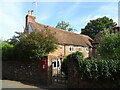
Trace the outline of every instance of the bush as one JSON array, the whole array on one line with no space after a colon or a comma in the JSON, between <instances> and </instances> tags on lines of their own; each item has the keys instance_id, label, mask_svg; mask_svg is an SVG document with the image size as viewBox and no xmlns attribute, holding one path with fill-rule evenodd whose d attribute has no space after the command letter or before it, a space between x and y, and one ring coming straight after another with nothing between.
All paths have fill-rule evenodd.
<instances>
[{"instance_id":1,"label":"bush","mask_svg":"<svg viewBox=\"0 0 120 90\"><path fill-rule=\"evenodd\" d=\"M81 52L77 51L77 52L70 54L64 58L64 59L61 66L61 70L67 75L68 75L68 69L67 71L68 67L68 61L73 61L74 60L77 64L78 62L78 60L83 60L83 54Z\"/></svg>"},{"instance_id":2,"label":"bush","mask_svg":"<svg viewBox=\"0 0 120 90\"><path fill-rule=\"evenodd\" d=\"M116 33L118 34L107 34L101 38L100 39L100 43L98 48L98 52L101 58L114 59L120 59L120 33Z\"/></svg>"},{"instance_id":3,"label":"bush","mask_svg":"<svg viewBox=\"0 0 120 90\"><path fill-rule=\"evenodd\" d=\"M95 81L104 80L111 80L114 84L119 85L120 85L120 60L115 59L117 60L110 59L112 60L108 59L86 59L84 60L78 60L78 64L77 64L78 66L77 71L79 72L81 79L86 80L91 80Z\"/></svg>"},{"instance_id":4,"label":"bush","mask_svg":"<svg viewBox=\"0 0 120 90\"><path fill-rule=\"evenodd\" d=\"M14 46L7 43L6 42L3 46L2 44L2 60L5 60L3 61L8 60L12 60L13 58L13 50Z\"/></svg>"},{"instance_id":5,"label":"bush","mask_svg":"<svg viewBox=\"0 0 120 90\"><path fill-rule=\"evenodd\" d=\"M40 60L43 56L47 56L50 52L52 52L57 48L55 42L56 44L56 39L54 37L51 33L40 32L40 33L31 32L30 34L22 34L19 39L14 48L14 52L15 58L16 60L25 61L31 61Z\"/></svg>"}]
</instances>

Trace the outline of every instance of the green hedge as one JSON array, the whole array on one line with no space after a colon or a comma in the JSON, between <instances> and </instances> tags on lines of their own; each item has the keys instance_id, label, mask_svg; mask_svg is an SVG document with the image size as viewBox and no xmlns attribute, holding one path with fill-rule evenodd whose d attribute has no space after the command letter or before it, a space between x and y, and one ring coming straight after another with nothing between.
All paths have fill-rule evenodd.
<instances>
[{"instance_id":1,"label":"green hedge","mask_svg":"<svg viewBox=\"0 0 120 90\"><path fill-rule=\"evenodd\" d=\"M14 46L7 43L3 44L5 45L1 45L2 49L2 60L4 61L9 60L13 60L13 48Z\"/></svg>"},{"instance_id":2,"label":"green hedge","mask_svg":"<svg viewBox=\"0 0 120 90\"><path fill-rule=\"evenodd\" d=\"M68 69L67 71L68 67L68 59L70 61L74 60L77 64L78 62L78 60L83 60L83 54L81 52L77 51L77 52L70 54L64 58L64 59L61 66L61 70L67 75L68 73Z\"/></svg>"},{"instance_id":3,"label":"green hedge","mask_svg":"<svg viewBox=\"0 0 120 90\"><path fill-rule=\"evenodd\" d=\"M84 60L77 60L79 61L78 65L79 63L79 69L78 71L80 72L82 80L83 79L88 79L86 78L91 79L89 78L98 80L101 79L110 79L115 80L120 79L120 60L111 60L103 59L105 60L101 59L86 59Z\"/></svg>"},{"instance_id":4,"label":"green hedge","mask_svg":"<svg viewBox=\"0 0 120 90\"><path fill-rule=\"evenodd\" d=\"M114 82L115 84L120 85L120 60L118 59L114 60L110 59L83 59L81 54L78 52L74 53L73 53L67 56L63 62L64 63L62 67L67 67L67 68L62 71L67 72L67 70L68 67L67 66L68 62L72 61L78 64L75 66L77 67L77 71L79 72L81 79L86 80L103 80L107 79L105 80L110 80Z\"/></svg>"}]
</instances>

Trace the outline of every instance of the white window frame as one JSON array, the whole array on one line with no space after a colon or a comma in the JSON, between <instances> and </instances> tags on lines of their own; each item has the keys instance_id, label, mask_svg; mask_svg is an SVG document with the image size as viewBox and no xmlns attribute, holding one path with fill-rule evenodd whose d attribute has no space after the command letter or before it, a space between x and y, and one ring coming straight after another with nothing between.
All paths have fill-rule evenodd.
<instances>
[{"instance_id":1,"label":"white window frame","mask_svg":"<svg viewBox=\"0 0 120 90\"><path fill-rule=\"evenodd\" d=\"M89 47L86 47L86 52L89 53Z\"/></svg>"},{"instance_id":2,"label":"white window frame","mask_svg":"<svg viewBox=\"0 0 120 90\"><path fill-rule=\"evenodd\" d=\"M78 46L78 51L81 52L82 52L82 46ZM81 50L80 51L80 49L81 49Z\"/></svg>"},{"instance_id":3,"label":"white window frame","mask_svg":"<svg viewBox=\"0 0 120 90\"><path fill-rule=\"evenodd\" d=\"M72 45L70 45L69 48L69 52L73 52L74 52L74 46ZM71 47L72 49L72 51L70 49Z\"/></svg>"},{"instance_id":4,"label":"white window frame","mask_svg":"<svg viewBox=\"0 0 120 90\"><path fill-rule=\"evenodd\" d=\"M60 60L55 60L54 60L53 59L52 64L53 69L56 69L61 67L61 63ZM54 61L56 64L56 67L54 67L54 63L53 65ZM59 67L57 62L57 61L59 62Z\"/></svg>"}]
</instances>

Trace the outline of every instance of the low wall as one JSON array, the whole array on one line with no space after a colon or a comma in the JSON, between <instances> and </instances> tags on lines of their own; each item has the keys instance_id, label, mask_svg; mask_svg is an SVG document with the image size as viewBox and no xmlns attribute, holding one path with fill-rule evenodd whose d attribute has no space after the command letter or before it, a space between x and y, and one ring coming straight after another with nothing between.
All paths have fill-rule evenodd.
<instances>
[{"instance_id":1,"label":"low wall","mask_svg":"<svg viewBox=\"0 0 120 90\"><path fill-rule=\"evenodd\" d=\"M72 61L70 62L68 62L68 88L110 88L114 87L114 85L112 81L110 80L100 80L96 81L92 80L82 80L80 77L80 75L78 71L77 70L76 63Z\"/></svg>"},{"instance_id":2,"label":"low wall","mask_svg":"<svg viewBox=\"0 0 120 90\"><path fill-rule=\"evenodd\" d=\"M2 78L5 79L17 80L22 81L29 82L35 84L40 84L47 85L51 84L50 80L48 80L52 77L51 74L48 74L52 72L48 72L48 70L45 72L42 71L42 65L40 61L32 63L27 62L23 62L9 61L3 61L2 64Z\"/></svg>"}]
</instances>

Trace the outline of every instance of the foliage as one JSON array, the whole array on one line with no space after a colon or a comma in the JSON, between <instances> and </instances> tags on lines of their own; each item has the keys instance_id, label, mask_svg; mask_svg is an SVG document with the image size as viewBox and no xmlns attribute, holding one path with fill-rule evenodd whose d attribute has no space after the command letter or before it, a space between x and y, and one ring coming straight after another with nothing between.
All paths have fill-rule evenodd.
<instances>
[{"instance_id":1,"label":"foliage","mask_svg":"<svg viewBox=\"0 0 120 90\"><path fill-rule=\"evenodd\" d=\"M115 58L120 59L120 33L115 33L117 34L107 34L100 38L100 41L98 49L99 54L101 57L102 58L113 59L117 59Z\"/></svg>"},{"instance_id":2,"label":"foliage","mask_svg":"<svg viewBox=\"0 0 120 90\"><path fill-rule=\"evenodd\" d=\"M3 61L8 60L12 60L13 58L13 48L14 46L7 43L4 43L2 46L2 60L5 60Z\"/></svg>"},{"instance_id":3,"label":"foliage","mask_svg":"<svg viewBox=\"0 0 120 90\"><path fill-rule=\"evenodd\" d=\"M23 33L21 32L14 32L18 35L17 36L15 35L11 38L7 40L9 43L9 44L16 45L19 41L20 36L21 37Z\"/></svg>"},{"instance_id":4,"label":"foliage","mask_svg":"<svg viewBox=\"0 0 120 90\"><path fill-rule=\"evenodd\" d=\"M97 20L90 20L89 24L88 22L87 25L86 24L85 28L81 29L81 34L84 34L90 36L92 38L94 38L97 33L104 30L111 30L113 26L114 27L117 25L114 21L113 23L113 20L108 18L109 17L104 16L104 17L96 19Z\"/></svg>"},{"instance_id":5,"label":"foliage","mask_svg":"<svg viewBox=\"0 0 120 90\"><path fill-rule=\"evenodd\" d=\"M114 60L110 59L112 60L106 59L85 59L87 60L83 60L79 62L79 71L81 78L82 79L86 79L99 80L103 80L105 79L114 81L114 83L119 84L120 80L120 72L119 74L120 70L120 60Z\"/></svg>"},{"instance_id":6,"label":"foliage","mask_svg":"<svg viewBox=\"0 0 120 90\"><path fill-rule=\"evenodd\" d=\"M76 67L77 67L76 69L79 73L80 78L84 80L91 80L95 81L104 80L108 80L112 81L115 85L119 85L120 81L120 59L112 60L114 59L83 59L83 57L82 53L78 52L74 52L76 53L73 53L69 55L66 57L65 58L65 63L63 60L63 65L65 65L67 65L65 66L64 66L65 68L65 69L63 68L63 70L61 70L68 74L67 70L68 66L67 66L69 63L67 62L71 62L71 61L76 63ZM69 66L70 68L70 65Z\"/></svg>"},{"instance_id":7,"label":"foliage","mask_svg":"<svg viewBox=\"0 0 120 90\"><path fill-rule=\"evenodd\" d=\"M41 33L30 32L32 33L28 34L27 33L22 35L19 40L19 42L15 45L14 52L15 57L17 60L21 60L25 61L30 60L40 60L42 56L46 56L48 53L52 52L57 48L55 44L56 42L56 40L51 33L39 32Z\"/></svg>"},{"instance_id":8,"label":"foliage","mask_svg":"<svg viewBox=\"0 0 120 90\"><path fill-rule=\"evenodd\" d=\"M58 22L58 25L57 23L56 28L63 29L61 30L66 30L70 32L77 31L75 28L74 30L72 26L71 28L71 24L70 26L69 22L61 21L62 22Z\"/></svg>"},{"instance_id":9,"label":"foliage","mask_svg":"<svg viewBox=\"0 0 120 90\"><path fill-rule=\"evenodd\" d=\"M77 51L77 52L70 54L64 58L64 59L61 66L61 69L67 76L68 72L67 73L68 66L68 61L72 61L72 60L76 61L77 64L78 62L78 60L83 60L83 54L81 52Z\"/></svg>"}]
</instances>

